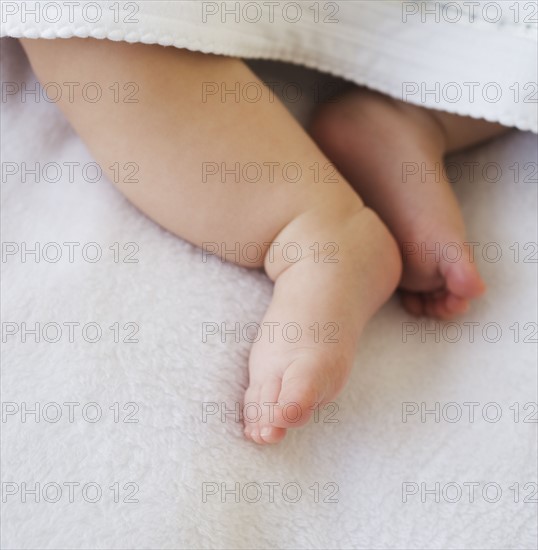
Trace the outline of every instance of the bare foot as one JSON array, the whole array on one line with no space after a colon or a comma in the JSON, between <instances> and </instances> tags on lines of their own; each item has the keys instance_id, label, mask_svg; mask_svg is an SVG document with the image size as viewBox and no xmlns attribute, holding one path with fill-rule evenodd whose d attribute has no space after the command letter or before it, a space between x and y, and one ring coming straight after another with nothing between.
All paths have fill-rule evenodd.
<instances>
[{"instance_id":1,"label":"bare foot","mask_svg":"<svg viewBox=\"0 0 538 550\"><path fill-rule=\"evenodd\" d=\"M201 91L205 82L222 82L228 89L235 82L245 87L257 79L241 60L162 47L91 39L27 40L22 42L42 82L87 81L89 77L105 90L111 82L137 82L140 90L137 103L115 103L111 94L98 103L60 101L60 106L113 181L111 164L135 159L141 176L136 186L119 181L118 188L147 215L169 231L202 247L210 243L222 243L221 258L227 258L226 250L243 250L255 242L263 252L254 262L241 253L234 261L246 267L264 268L275 283L274 297L262 325L275 330L254 344L249 362L250 386L245 397L248 404L280 403L274 408L263 407L264 417L246 423L248 437L259 443L280 441L289 427L307 423L312 406L334 398L344 384L355 357L356 342L365 323L396 288L401 272L401 260L396 243L388 230L341 176L329 184L315 182L309 175L292 182L277 173L275 178L264 172L259 181L247 183L243 175L246 165L264 166L272 158L280 166L290 160L305 168L328 160L283 106L266 96L259 102L226 102L219 98L205 103ZM201 186L202 169L207 165L243 166L241 177L215 178ZM294 263L289 260L287 244L302 250L302 259ZM302 333L299 338L284 327L292 322ZM291 419L294 402L301 409Z\"/></svg>"},{"instance_id":2,"label":"bare foot","mask_svg":"<svg viewBox=\"0 0 538 550\"><path fill-rule=\"evenodd\" d=\"M337 252L328 256L314 254L286 267L278 257L274 262L266 261L266 271L276 281L273 300L261 326L273 328L271 337L268 329L252 348L249 365L250 385L245 396L245 435L258 443L276 443L284 437L287 429L302 426L308 422L315 408L333 400L345 385L355 357L357 340L366 322L391 295L399 280L401 268L397 246L389 232L372 211L361 206L344 214L320 212L299 218L278 237L274 242L304 242L333 243L337 244ZM247 410L255 404L263 414L260 418ZM282 330L287 324L292 330Z\"/></svg>"},{"instance_id":3,"label":"bare foot","mask_svg":"<svg viewBox=\"0 0 538 550\"><path fill-rule=\"evenodd\" d=\"M442 169L444 156L458 141L453 138L459 124L465 132L475 133L478 142L499 132L499 126L445 114L441 115L362 89L355 89L335 102L326 105L319 111L312 124L312 133L317 142L364 199L366 204L377 211L397 239L403 257L404 269L400 285L403 305L413 314L448 319L467 310L471 301L486 290L466 243L465 230L460 208ZM448 118L450 125L443 124Z\"/></svg>"}]
</instances>

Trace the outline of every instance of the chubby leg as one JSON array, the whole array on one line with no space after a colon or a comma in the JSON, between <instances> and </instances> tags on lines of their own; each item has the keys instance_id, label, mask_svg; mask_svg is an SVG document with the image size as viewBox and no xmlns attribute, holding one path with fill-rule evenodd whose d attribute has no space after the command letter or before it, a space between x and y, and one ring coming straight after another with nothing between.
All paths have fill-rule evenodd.
<instances>
[{"instance_id":1,"label":"chubby leg","mask_svg":"<svg viewBox=\"0 0 538 550\"><path fill-rule=\"evenodd\" d=\"M138 84L138 103L115 102L114 93L93 104L83 101L63 101L60 106L105 171L115 164L133 161L139 165L139 183L118 183L119 189L141 210L165 228L199 246L214 242L224 243L227 250L254 242L264 251L258 262L247 256L236 260L247 267L264 267L275 284L273 299L261 326L268 329L252 348L249 364L250 384L244 400L262 405L263 417L255 422L246 422L245 434L258 443L275 443L283 438L287 428L305 424L315 406L333 399L344 385L355 355L357 339L365 323L392 293L400 277L401 266L397 246L389 232L341 176L336 183L316 183L309 168L318 161L323 166L327 159L292 117L268 95L256 103L229 101L203 94L205 83L224 84L229 88L259 81L241 61L157 46L135 45L105 41L72 39L45 41L23 40L23 44L41 81L97 82L104 91L115 82ZM213 172L223 163L227 167L269 167L258 180L240 169L239 176ZM292 162L302 170L302 177L284 177L278 167ZM301 339L281 330L288 322L300 327ZM289 244L302 253L299 261L289 261ZM285 407L292 402L298 405L292 411ZM279 403L273 409L263 403Z\"/></svg>"},{"instance_id":2,"label":"chubby leg","mask_svg":"<svg viewBox=\"0 0 538 550\"><path fill-rule=\"evenodd\" d=\"M404 306L413 314L449 318L466 310L470 300L482 294L485 287L465 245L465 230L460 208L442 169L445 154L476 144L506 131L502 126L416 107L362 88L356 88L335 102L322 107L313 120L312 133L316 141L365 200L366 204L378 212L398 241L403 255L404 269L400 284ZM445 259L438 251L445 250L449 243L462 258L454 263L454 256ZM434 251L425 255L420 251Z\"/></svg>"}]
</instances>

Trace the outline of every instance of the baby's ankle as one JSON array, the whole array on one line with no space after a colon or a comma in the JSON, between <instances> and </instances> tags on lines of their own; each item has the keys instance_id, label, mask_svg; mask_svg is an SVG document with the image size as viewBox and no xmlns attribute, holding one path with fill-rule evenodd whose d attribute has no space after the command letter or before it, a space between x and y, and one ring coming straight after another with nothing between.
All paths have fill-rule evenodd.
<instances>
[{"instance_id":1,"label":"baby's ankle","mask_svg":"<svg viewBox=\"0 0 538 550\"><path fill-rule=\"evenodd\" d=\"M345 235L344 226L361 214L364 206L358 197L353 197L357 199L348 204L316 206L301 213L288 223L280 232L269 247L265 259L264 266L267 274L274 281L294 263L337 263L343 240L347 242L349 238Z\"/></svg>"},{"instance_id":2,"label":"baby's ankle","mask_svg":"<svg viewBox=\"0 0 538 550\"><path fill-rule=\"evenodd\" d=\"M310 269L307 264L312 264L311 269L334 267L334 284L342 286L343 291L354 289L355 284L347 284L353 280L360 280L360 292L365 294L365 300L372 304L371 315L386 301L398 286L402 271L402 262L399 248L394 238L380 218L358 199L355 204L351 203L338 208L316 208L303 213L287 225L280 233L270 247L265 259L265 268L268 275L276 283L281 275L293 266L300 264L303 271Z\"/></svg>"}]
</instances>

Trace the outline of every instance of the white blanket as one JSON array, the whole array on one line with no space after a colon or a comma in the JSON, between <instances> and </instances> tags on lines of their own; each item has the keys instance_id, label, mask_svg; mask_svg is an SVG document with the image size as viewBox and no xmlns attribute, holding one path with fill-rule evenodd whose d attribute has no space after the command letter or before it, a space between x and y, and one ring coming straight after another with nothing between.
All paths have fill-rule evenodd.
<instances>
[{"instance_id":1,"label":"white blanket","mask_svg":"<svg viewBox=\"0 0 538 550\"><path fill-rule=\"evenodd\" d=\"M506 2L475 1L471 2L382 0L289 1L183 0L92 1L4 0L0 5L0 37L54 38L85 37L157 44L252 59L269 59L297 63L342 77L399 99L422 106L485 119L523 130L538 132L536 114L538 63L538 27L536 1Z\"/></svg>"},{"instance_id":2,"label":"white blanket","mask_svg":"<svg viewBox=\"0 0 538 550\"><path fill-rule=\"evenodd\" d=\"M234 325L260 321L270 299L272 286L266 276L209 258L205 262L199 250L165 232L143 216L103 179L93 182L92 158L54 105L14 95L2 104L2 500L2 548L99 549L260 549L264 548L365 549L530 549L536 547L536 407L537 387L536 364L536 144L536 135L518 132L455 159L463 173L456 183L479 265L490 290L457 325L422 324L406 315L394 298L368 325L351 379L336 406L320 411L318 421L290 434L280 446L261 448L244 440L233 412L221 418L224 403L232 412L246 390L249 343L232 335L203 336L203 323ZM32 80L21 50L12 39L2 39L2 73L4 81ZM293 69L294 80L318 80L318 75ZM469 178L467 163L476 163L476 177ZM278 66L263 64L258 69L273 74ZM28 251L40 242L38 259ZM39 343L30 331L39 323ZM40 162L38 176L27 172ZM103 258L91 263L100 249ZM39 403L37 415L28 412Z\"/></svg>"}]
</instances>

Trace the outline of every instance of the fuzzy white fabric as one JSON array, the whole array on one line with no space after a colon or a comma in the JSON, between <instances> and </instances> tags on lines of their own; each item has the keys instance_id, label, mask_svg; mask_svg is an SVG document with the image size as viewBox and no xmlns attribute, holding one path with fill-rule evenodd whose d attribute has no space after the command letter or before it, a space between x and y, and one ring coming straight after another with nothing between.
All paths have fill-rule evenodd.
<instances>
[{"instance_id":1,"label":"fuzzy white fabric","mask_svg":"<svg viewBox=\"0 0 538 550\"><path fill-rule=\"evenodd\" d=\"M36 38L68 38L73 36L158 44L239 57L271 59L301 64L333 74L418 105L497 122L524 130L538 131L536 112L538 69L538 23L536 19L536 1L514 2L491 2L484 0L469 2L380 0L339 0L335 2L271 2L258 0L254 2L190 0L152 0L111 2L107 0L73 2L69 1L27 0L23 2L3 0L0 5L1 13L0 36Z\"/></svg>"},{"instance_id":2,"label":"fuzzy white fabric","mask_svg":"<svg viewBox=\"0 0 538 550\"><path fill-rule=\"evenodd\" d=\"M536 546L536 504L528 503L537 472L536 414L523 404L537 401L536 344L522 342L536 337L525 323L536 322L536 267L536 250L523 245L536 240L536 186L530 173L536 162L536 135L517 132L455 160L463 167L468 163L496 162L504 171L498 183L464 177L455 185L467 219L470 241L498 243L504 256L496 263L477 258L490 290L459 323L477 322L475 341L450 342L450 330L437 344L433 335L402 337L403 327L412 333L413 322L393 299L368 325L350 382L338 400L337 423L327 423L329 411L320 411L320 421L292 434L279 446L260 448L242 439L242 428L230 414L223 423L216 414L202 421L203 402L240 403L247 383L248 342L214 337L202 342L202 323L259 322L270 299L272 286L263 273L251 272L210 258L204 264L199 250L163 231L137 211L105 180L89 184L78 173L71 184L65 168L58 183L4 174L2 184L2 242L6 243L97 242L103 249L103 260L92 264L82 260L79 246L72 264L65 254L56 264L9 254L2 262L2 315L4 335L2 368L2 498L2 548L93 549L260 549L264 548L345 549L530 549ZM93 162L87 151L54 105L11 98L2 105L2 163L6 163ZM6 334L18 323L71 322L100 324L104 331L99 343L85 342L76 328L74 343L69 343L66 330L57 344ZM1 39L3 80L32 82L32 75L15 40ZM58 503L47 502L28 493L22 502L23 482L29 490L36 484L58 483L64 490ZM402 402L441 406L441 422L415 414L402 421ZM114 343L110 327L114 322L139 324L138 343ZM115 263L109 245L136 242L138 263ZM474 421L449 422L458 409L442 408L448 403L478 402ZM137 423L115 422L110 406L119 402L122 421L130 411L120 408L129 401L138 404ZM81 406L92 401L102 406L103 418L94 424L84 419ZM497 344L486 341L482 332L486 323L497 323L503 333ZM113 483L119 483L121 501L134 490L127 482L138 484L137 503L114 502ZM495 483L503 490L498 502L488 502L482 493L486 483ZM39 423L29 414L22 423L21 403L42 405ZM419 493L402 499L402 483L418 483ZM239 503L231 493L222 503L221 483L231 490L240 483ZM80 488L91 481L104 491L99 502L91 503L96 485ZM80 402L70 423L64 402ZM482 417L484 405L493 402L486 412L492 419L501 409L501 419L490 423ZM305 82L319 77L293 69L292 74ZM520 262L514 262L511 244L521 242ZM438 481L440 495L423 494L422 481L432 490ZM300 484L303 497L292 503L297 485L282 489L288 483ZM203 500L203 483L220 492ZM521 324L520 343L514 343L512 324ZM467 491L471 482L479 483L472 504ZM520 403L520 422L514 422L512 404ZM69 503L68 482L80 483ZM520 165L520 183L513 182L514 162ZM64 415L56 424L54 404L60 404ZM450 502L459 486L465 490L459 502ZM320 483L320 503L315 501L312 485ZM55 500L55 485L48 485L47 500ZM496 486L490 484L487 499L496 500ZM267 483L278 483L271 503ZM519 503L509 487L520 483ZM258 69L275 73L277 66L261 64ZM96 408L86 407L85 418L94 418ZM260 501L255 503L257 485L264 490ZM497 254L495 246L486 251L491 259ZM303 118L309 105L301 104ZM486 338L495 339L495 327Z\"/></svg>"}]
</instances>

